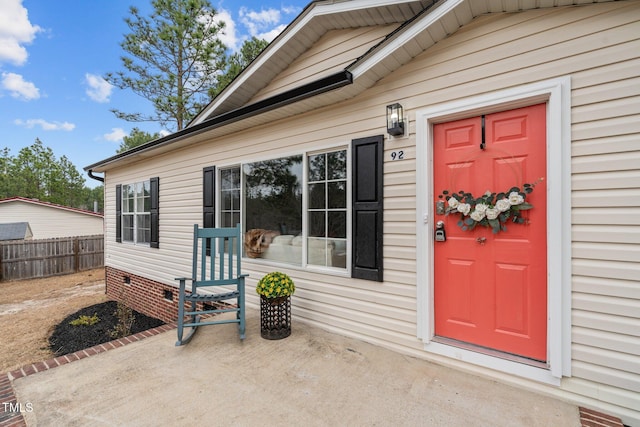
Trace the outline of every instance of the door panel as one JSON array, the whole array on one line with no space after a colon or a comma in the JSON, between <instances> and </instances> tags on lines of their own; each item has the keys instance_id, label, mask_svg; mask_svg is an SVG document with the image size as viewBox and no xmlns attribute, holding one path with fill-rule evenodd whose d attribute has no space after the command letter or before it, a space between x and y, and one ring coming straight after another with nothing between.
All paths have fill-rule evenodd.
<instances>
[{"instance_id":1,"label":"door panel","mask_svg":"<svg viewBox=\"0 0 640 427\"><path fill-rule=\"evenodd\" d=\"M472 231L464 231L458 226L459 214L435 217L445 222L446 242L434 242L434 310L436 335L538 360L545 361L547 357L546 196L544 180L526 198L535 207L523 214L528 220L527 224L508 223L507 230L494 235L490 228L478 226ZM535 182L546 174L546 104L533 106L484 116L484 149L482 148L483 118L478 117L434 125L434 191L436 203L442 190L471 192L477 198L489 190L496 193L508 191L512 187Z\"/></svg>"}]
</instances>

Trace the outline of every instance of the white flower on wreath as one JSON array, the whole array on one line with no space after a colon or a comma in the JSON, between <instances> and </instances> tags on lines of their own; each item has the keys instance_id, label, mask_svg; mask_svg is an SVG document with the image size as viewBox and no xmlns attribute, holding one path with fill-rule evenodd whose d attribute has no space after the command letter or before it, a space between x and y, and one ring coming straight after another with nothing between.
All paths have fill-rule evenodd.
<instances>
[{"instance_id":1,"label":"white flower on wreath","mask_svg":"<svg viewBox=\"0 0 640 427\"><path fill-rule=\"evenodd\" d=\"M485 213L484 211L480 211L476 209L470 215L470 219L471 217L474 221L478 222L482 221L485 217Z\"/></svg>"},{"instance_id":2,"label":"white flower on wreath","mask_svg":"<svg viewBox=\"0 0 640 427\"><path fill-rule=\"evenodd\" d=\"M513 206L522 204L524 202L524 198L517 192L511 192L508 199L511 206L512 205Z\"/></svg>"},{"instance_id":3,"label":"white flower on wreath","mask_svg":"<svg viewBox=\"0 0 640 427\"><path fill-rule=\"evenodd\" d=\"M466 216L467 215L469 214L471 207L471 205L467 203L459 203L457 207L457 211L461 213Z\"/></svg>"},{"instance_id":4,"label":"white flower on wreath","mask_svg":"<svg viewBox=\"0 0 640 427\"><path fill-rule=\"evenodd\" d=\"M488 220L493 220L497 219L500 213L500 212L497 208L493 207L494 208L488 208L485 213Z\"/></svg>"},{"instance_id":5,"label":"white flower on wreath","mask_svg":"<svg viewBox=\"0 0 640 427\"><path fill-rule=\"evenodd\" d=\"M511 204L508 199L501 199L496 202L495 207L499 212L504 212L508 211L511 207Z\"/></svg>"},{"instance_id":6,"label":"white flower on wreath","mask_svg":"<svg viewBox=\"0 0 640 427\"><path fill-rule=\"evenodd\" d=\"M482 203L477 203L474 210L484 214L489 207L489 205Z\"/></svg>"},{"instance_id":7,"label":"white flower on wreath","mask_svg":"<svg viewBox=\"0 0 640 427\"><path fill-rule=\"evenodd\" d=\"M448 203L449 207L453 209L457 209L459 202L455 197L451 197L450 199L449 197Z\"/></svg>"}]
</instances>

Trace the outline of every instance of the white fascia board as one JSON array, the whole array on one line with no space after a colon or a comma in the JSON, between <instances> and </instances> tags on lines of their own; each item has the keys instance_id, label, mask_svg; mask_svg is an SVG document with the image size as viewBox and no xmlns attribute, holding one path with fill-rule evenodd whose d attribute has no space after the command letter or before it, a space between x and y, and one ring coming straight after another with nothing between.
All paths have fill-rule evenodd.
<instances>
[{"instance_id":1,"label":"white fascia board","mask_svg":"<svg viewBox=\"0 0 640 427\"><path fill-rule=\"evenodd\" d=\"M443 17L450 13L461 4L468 0L447 0L428 13L426 16L418 20L399 32L391 40L384 44L378 49L365 59L354 64L354 66L348 68L355 80L361 75L365 73L375 65L389 56L401 46L405 44L414 38L420 33L428 28Z\"/></svg>"},{"instance_id":2,"label":"white fascia board","mask_svg":"<svg viewBox=\"0 0 640 427\"><path fill-rule=\"evenodd\" d=\"M352 0L348 1L341 1L343 2L330 1L325 4L316 4L314 12L316 16L328 14L333 14L352 11L356 10L373 8L377 7L397 5L401 3L409 3L417 1L415 0L406 0L402 1L394 0Z\"/></svg>"}]
</instances>

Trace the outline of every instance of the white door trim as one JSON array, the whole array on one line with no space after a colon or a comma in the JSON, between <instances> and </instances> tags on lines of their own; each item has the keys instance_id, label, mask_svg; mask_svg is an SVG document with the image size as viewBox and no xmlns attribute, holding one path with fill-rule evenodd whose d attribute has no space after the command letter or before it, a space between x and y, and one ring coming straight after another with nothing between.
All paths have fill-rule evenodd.
<instances>
[{"instance_id":1,"label":"white door trim","mask_svg":"<svg viewBox=\"0 0 640 427\"><path fill-rule=\"evenodd\" d=\"M571 159L571 77L562 77L440 104L416 111L416 123L417 255L417 336L423 341L425 350L489 368L535 380L558 385L561 377L571 375ZM547 214L548 320L547 328L548 368L544 369L431 341L434 335L433 252L433 184L432 131L434 123L445 122L542 103L547 102L547 172L546 181L548 208Z\"/></svg>"}]
</instances>

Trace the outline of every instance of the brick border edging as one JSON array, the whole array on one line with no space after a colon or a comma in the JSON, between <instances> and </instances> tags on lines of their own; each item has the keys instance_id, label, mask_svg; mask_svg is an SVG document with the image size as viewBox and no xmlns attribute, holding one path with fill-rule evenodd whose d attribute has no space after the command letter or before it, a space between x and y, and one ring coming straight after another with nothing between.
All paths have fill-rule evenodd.
<instances>
[{"instance_id":1,"label":"brick border edging","mask_svg":"<svg viewBox=\"0 0 640 427\"><path fill-rule=\"evenodd\" d=\"M581 407L579 407L580 413L580 419L581 427L625 427L620 418L602 413L597 411Z\"/></svg>"},{"instance_id":2,"label":"brick border edging","mask_svg":"<svg viewBox=\"0 0 640 427\"><path fill-rule=\"evenodd\" d=\"M14 405L18 404L13 387L12 381L40 372L64 365L68 363L88 357L135 342L172 330L176 328L175 321L122 338L114 340L72 353L65 355L56 357L45 361L26 365L12 371L0 374L0 406L2 406L0 414L0 427L26 427L26 423L21 412L5 412L5 403Z\"/></svg>"}]
</instances>

